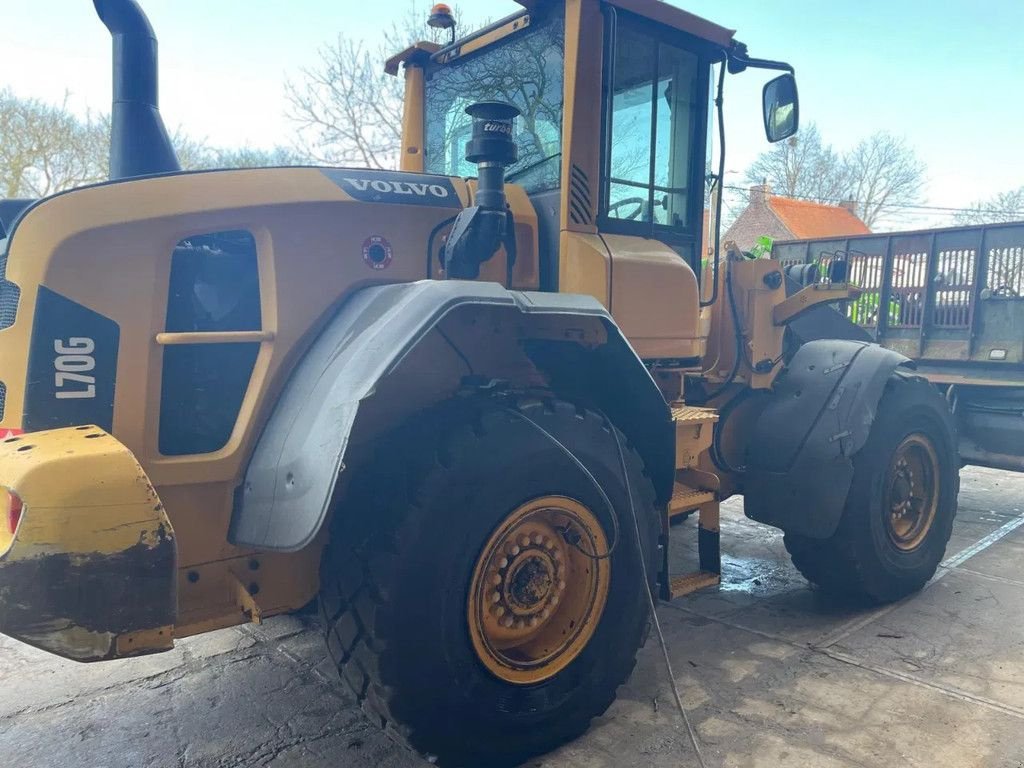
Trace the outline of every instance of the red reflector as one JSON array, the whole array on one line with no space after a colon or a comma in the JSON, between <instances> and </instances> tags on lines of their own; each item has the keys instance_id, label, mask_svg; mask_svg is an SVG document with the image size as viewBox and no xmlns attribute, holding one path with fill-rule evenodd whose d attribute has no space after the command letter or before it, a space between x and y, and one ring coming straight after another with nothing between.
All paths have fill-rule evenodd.
<instances>
[{"instance_id":1,"label":"red reflector","mask_svg":"<svg viewBox=\"0 0 1024 768\"><path fill-rule=\"evenodd\" d=\"M7 513L7 520L8 532L13 536L17 529L23 510L23 504L20 498L12 492L8 492L9 501Z\"/></svg>"}]
</instances>

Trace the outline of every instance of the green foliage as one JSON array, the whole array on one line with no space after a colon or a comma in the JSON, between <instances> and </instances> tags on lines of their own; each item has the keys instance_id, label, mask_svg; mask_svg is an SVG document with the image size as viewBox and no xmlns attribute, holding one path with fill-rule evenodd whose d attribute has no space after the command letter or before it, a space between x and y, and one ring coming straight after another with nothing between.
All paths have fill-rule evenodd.
<instances>
[{"instance_id":1,"label":"green foliage","mask_svg":"<svg viewBox=\"0 0 1024 768\"><path fill-rule=\"evenodd\" d=\"M878 320L881 297L878 291L863 293L857 300L850 303L848 309L848 317L854 323L860 325L876 324ZM899 303L894 297L889 300L889 314L888 323L893 324L899 323Z\"/></svg>"}]
</instances>

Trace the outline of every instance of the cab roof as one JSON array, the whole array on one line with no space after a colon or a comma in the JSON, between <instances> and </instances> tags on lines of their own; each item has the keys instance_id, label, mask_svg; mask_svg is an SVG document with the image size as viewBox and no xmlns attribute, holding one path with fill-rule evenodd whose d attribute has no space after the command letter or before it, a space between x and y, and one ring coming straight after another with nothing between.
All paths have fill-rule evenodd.
<instances>
[{"instance_id":1,"label":"cab roof","mask_svg":"<svg viewBox=\"0 0 1024 768\"><path fill-rule=\"evenodd\" d=\"M733 43L735 31L718 25L661 0L604 0L610 5L709 41L724 48L728 49ZM557 0L516 0L518 4L530 11L552 4Z\"/></svg>"},{"instance_id":2,"label":"cab roof","mask_svg":"<svg viewBox=\"0 0 1024 768\"><path fill-rule=\"evenodd\" d=\"M733 47L735 31L718 25L660 0L603 0L610 5L702 39L727 50ZM417 42L386 61L385 70L389 75L397 75L401 64L416 59L426 60L443 48L439 45L428 42ZM500 29L523 14L519 12L482 30L477 30L456 45L481 38L486 32ZM560 3L565 0L516 0L529 13Z\"/></svg>"}]
</instances>

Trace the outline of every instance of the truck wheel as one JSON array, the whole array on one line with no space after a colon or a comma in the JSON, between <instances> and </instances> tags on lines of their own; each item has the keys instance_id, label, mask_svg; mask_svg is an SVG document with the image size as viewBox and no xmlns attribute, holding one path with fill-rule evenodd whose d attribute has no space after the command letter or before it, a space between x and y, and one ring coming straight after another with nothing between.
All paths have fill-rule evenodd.
<instances>
[{"instance_id":1,"label":"truck wheel","mask_svg":"<svg viewBox=\"0 0 1024 768\"><path fill-rule=\"evenodd\" d=\"M645 577L652 584L658 561L659 516L653 487L638 456L621 436L646 562L638 558L633 523L611 424L598 414L559 400L488 401L471 399L450 402L383 441L372 462L354 471L352 486L338 506L322 566L322 604L329 650L343 677L371 717L444 765L511 765L576 737L608 706L631 671L648 626ZM591 482L547 437L508 409L518 409L563 443L593 474L615 507L615 522Z\"/></svg>"},{"instance_id":2,"label":"truck wheel","mask_svg":"<svg viewBox=\"0 0 1024 768\"><path fill-rule=\"evenodd\" d=\"M854 477L839 526L832 537L822 540L786 533L785 544L795 566L808 580L828 590L862 596L878 602L894 601L922 588L934 574L943 557L952 531L959 487L959 464L953 421L945 400L933 386L921 378L894 375L888 382L867 442L854 458Z\"/></svg>"}]
</instances>

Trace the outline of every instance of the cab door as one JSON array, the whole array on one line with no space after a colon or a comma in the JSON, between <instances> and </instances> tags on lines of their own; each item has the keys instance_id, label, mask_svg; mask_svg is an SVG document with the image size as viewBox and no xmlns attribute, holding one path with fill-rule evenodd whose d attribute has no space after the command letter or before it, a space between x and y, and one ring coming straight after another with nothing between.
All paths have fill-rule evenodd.
<instances>
[{"instance_id":1,"label":"cab door","mask_svg":"<svg viewBox=\"0 0 1024 768\"><path fill-rule=\"evenodd\" d=\"M610 257L612 314L645 360L691 360L702 355L705 333L700 329L698 279L703 223L709 78L712 53L705 42L607 6L605 13L606 36L603 99L604 119L600 205L597 223Z\"/></svg>"}]
</instances>

